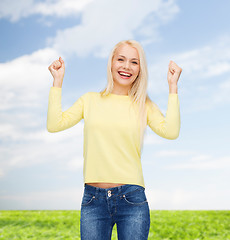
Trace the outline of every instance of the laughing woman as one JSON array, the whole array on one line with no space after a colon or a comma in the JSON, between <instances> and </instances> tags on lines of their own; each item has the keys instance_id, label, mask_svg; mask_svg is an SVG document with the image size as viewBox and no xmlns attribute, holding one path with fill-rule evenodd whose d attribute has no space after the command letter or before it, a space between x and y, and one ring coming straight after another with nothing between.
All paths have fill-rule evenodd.
<instances>
[{"instance_id":1,"label":"laughing woman","mask_svg":"<svg viewBox=\"0 0 230 240\"><path fill-rule=\"evenodd\" d=\"M83 168L84 182L84 191L81 203L81 215L80 224L81 240L106 240L111 239L113 225L117 225L118 240L144 240L148 239L150 224L150 214L148 202L145 193L145 187L141 161L141 154L145 131L147 125L158 135L167 139L175 139L179 136L180 126L180 114L177 84L182 70L174 61L169 62L167 78L169 87L168 106L165 117L155 103L151 101L147 93L148 74L145 53L140 43L134 40L126 40L116 44L110 54L107 67L107 87L100 92L88 92L79 97L71 107L62 113L61 102L62 86L65 70L65 64L61 57L48 67L53 77L53 85L50 89L49 95L47 119L47 130L52 133L62 131L75 125L84 118L84 164Z\"/></svg>"}]
</instances>

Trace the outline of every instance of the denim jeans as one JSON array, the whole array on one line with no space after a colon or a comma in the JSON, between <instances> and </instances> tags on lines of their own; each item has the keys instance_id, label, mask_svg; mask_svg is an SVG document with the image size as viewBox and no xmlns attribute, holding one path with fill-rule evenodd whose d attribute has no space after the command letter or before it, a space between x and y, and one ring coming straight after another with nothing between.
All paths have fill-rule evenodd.
<instances>
[{"instance_id":1,"label":"denim jeans","mask_svg":"<svg viewBox=\"0 0 230 240\"><path fill-rule=\"evenodd\" d=\"M111 238L113 226L116 222L118 239L121 240L147 240L150 226L150 214L148 202L145 193L145 188L141 186L128 184L110 188L100 188L85 184L81 205L80 231L82 240L110 240Z\"/></svg>"}]
</instances>

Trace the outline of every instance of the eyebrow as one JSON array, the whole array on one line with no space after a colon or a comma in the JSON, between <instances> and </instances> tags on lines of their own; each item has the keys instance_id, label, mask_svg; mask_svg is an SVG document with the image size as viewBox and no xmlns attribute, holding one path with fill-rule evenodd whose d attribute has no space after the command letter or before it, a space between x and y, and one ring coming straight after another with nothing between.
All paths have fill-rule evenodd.
<instances>
[{"instance_id":1,"label":"eyebrow","mask_svg":"<svg viewBox=\"0 0 230 240\"><path fill-rule=\"evenodd\" d=\"M136 58L132 58L132 61L134 59L139 61L140 60ZM119 56L126 58L125 57L125 56L119 54Z\"/></svg>"}]
</instances>

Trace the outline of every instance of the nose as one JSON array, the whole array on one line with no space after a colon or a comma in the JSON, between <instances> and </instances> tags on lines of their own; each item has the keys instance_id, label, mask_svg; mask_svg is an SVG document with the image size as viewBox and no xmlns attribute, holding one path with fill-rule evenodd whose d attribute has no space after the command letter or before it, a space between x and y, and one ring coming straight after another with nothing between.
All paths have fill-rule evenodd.
<instances>
[{"instance_id":1,"label":"nose","mask_svg":"<svg viewBox=\"0 0 230 240\"><path fill-rule=\"evenodd\" d=\"M129 69L130 68L130 64L129 61L125 61L124 63L124 67L125 69Z\"/></svg>"}]
</instances>

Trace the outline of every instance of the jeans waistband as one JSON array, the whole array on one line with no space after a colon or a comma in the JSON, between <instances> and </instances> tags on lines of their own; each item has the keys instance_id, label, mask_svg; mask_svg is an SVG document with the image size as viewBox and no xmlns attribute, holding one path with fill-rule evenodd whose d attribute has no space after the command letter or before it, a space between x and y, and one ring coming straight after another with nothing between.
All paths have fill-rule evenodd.
<instances>
[{"instance_id":1,"label":"jeans waistband","mask_svg":"<svg viewBox=\"0 0 230 240\"><path fill-rule=\"evenodd\" d=\"M86 192L94 195L97 196L97 195L106 196L109 191L112 194L110 195L115 195L126 194L130 192L135 191L139 189L145 190L145 188L139 185L127 184L115 187L109 188L102 188L96 187L86 184L84 184L84 191Z\"/></svg>"}]
</instances>

